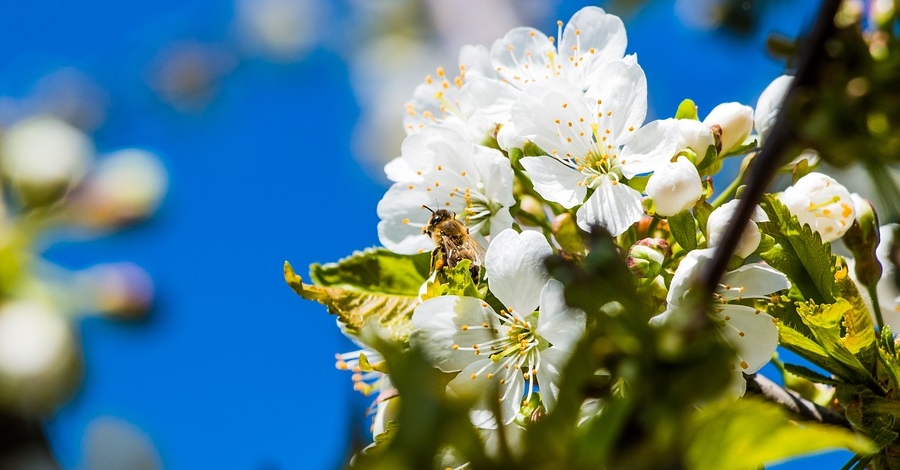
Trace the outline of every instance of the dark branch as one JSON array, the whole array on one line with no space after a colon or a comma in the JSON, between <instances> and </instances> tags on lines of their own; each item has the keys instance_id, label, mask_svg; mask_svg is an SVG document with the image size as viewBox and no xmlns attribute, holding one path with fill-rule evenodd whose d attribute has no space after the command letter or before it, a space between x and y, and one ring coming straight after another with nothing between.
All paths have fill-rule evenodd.
<instances>
[{"instance_id":1,"label":"dark branch","mask_svg":"<svg viewBox=\"0 0 900 470\"><path fill-rule=\"evenodd\" d=\"M829 408L823 407L801 397L793 391L781 387L767 378L758 374L748 375L744 374L747 381L747 396L760 396L785 408L801 420L808 421L814 421L825 424L830 424L852 429L850 423L844 416Z\"/></svg>"},{"instance_id":2,"label":"dark branch","mask_svg":"<svg viewBox=\"0 0 900 470\"><path fill-rule=\"evenodd\" d=\"M834 17L842 0L824 0L812 29L804 41L796 74L792 84L786 94L780 112L772 129L758 156L751 165L745 190L733 218L734 222L728 227L714 256L703 275L701 287L706 295L701 298L710 299L742 235L745 226L767 187L775 175L782 162L784 154L796 142L796 132L790 121L788 110L798 94L814 87L821 67L829 58L826 48L827 41L835 35L836 29ZM697 309L695 317L699 323L697 330L708 320L706 313L707 308Z\"/></svg>"}]
</instances>

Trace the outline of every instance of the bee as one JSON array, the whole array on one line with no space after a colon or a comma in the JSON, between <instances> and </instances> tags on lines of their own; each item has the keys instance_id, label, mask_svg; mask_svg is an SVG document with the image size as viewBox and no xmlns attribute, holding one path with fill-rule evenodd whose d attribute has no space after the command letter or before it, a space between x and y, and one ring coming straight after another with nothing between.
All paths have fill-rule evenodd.
<instances>
[{"instance_id":1,"label":"bee","mask_svg":"<svg viewBox=\"0 0 900 470\"><path fill-rule=\"evenodd\" d=\"M453 268L462 260L467 259L471 261L470 274L475 283L479 281L480 268L484 261L485 249L470 235L469 230L464 224L456 219L456 214L445 209L431 210L427 205L422 207L431 211L432 215L428 223L423 227L422 232L431 237L437 246L432 252L431 265L431 272L439 272L446 266Z\"/></svg>"}]
</instances>

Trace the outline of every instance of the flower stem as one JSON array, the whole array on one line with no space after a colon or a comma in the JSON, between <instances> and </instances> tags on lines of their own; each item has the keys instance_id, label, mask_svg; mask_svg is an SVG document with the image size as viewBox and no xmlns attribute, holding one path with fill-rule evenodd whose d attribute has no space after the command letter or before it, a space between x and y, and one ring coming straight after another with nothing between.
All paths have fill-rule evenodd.
<instances>
[{"instance_id":1,"label":"flower stem","mask_svg":"<svg viewBox=\"0 0 900 470\"><path fill-rule=\"evenodd\" d=\"M877 325L877 329L880 331L883 328L884 324L880 303L878 298L877 289L877 283L873 283L866 287L872 301L872 307L874 312Z\"/></svg>"}]
</instances>

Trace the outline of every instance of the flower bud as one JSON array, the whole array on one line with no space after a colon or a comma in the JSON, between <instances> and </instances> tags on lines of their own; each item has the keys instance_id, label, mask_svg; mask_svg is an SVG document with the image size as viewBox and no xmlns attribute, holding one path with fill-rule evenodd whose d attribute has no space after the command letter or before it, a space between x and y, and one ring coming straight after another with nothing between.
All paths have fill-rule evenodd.
<instances>
[{"instance_id":1,"label":"flower bud","mask_svg":"<svg viewBox=\"0 0 900 470\"><path fill-rule=\"evenodd\" d=\"M626 264L634 276L641 278L654 278L661 272L663 263L667 257L671 254L671 249L668 243L665 239L646 238L639 241L629 249L626 259Z\"/></svg>"},{"instance_id":2,"label":"flower bud","mask_svg":"<svg viewBox=\"0 0 900 470\"><path fill-rule=\"evenodd\" d=\"M157 209L167 189L167 178L166 171L156 156L143 150L135 149L125 149L114 153L99 161L94 171L73 196L74 211L82 222L92 226L102 227L119 225L148 217Z\"/></svg>"},{"instance_id":3,"label":"flower bud","mask_svg":"<svg viewBox=\"0 0 900 470\"><path fill-rule=\"evenodd\" d=\"M534 226L545 221L546 217L543 204L533 196L526 194L519 196L519 205L520 211L529 215L529 218L522 217L520 221L525 225Z\"/></svg>"},{"instance_id":4,"label":"flower bud","mask_svg":"<svg viewBox=\"0 0 900 470\"><path fill-rule=\"evenodd\" d=\"M131 263L124 262L98 265L80 272L77 279L86 287L86 291L90 293L94 303L93 308L105 315L113 318L133 320L142 318L151 308L154 296L154 285L149 275L140 267Z\"/></svg>"},{"instance_id":5,"label":"flower bud","mask_svg":"<svg viewBox=\"0 0 900 470\"><path fill-rule=\"evenodd\" d=\"M871 203L855 193L850 195L854 203L854 208L856 215L856 219L843 237L844 243L854 256L854 273L857 280L865 286L875 285L882 276L882 266L876 256L876 250L880 241L878 218Z\"/></svg>"},{"instance_id":6,"label":"flower bud","mask_svg":"<svg viewBox=\"0 0 900 470\"><path fill-rule=\"evenodd\" d=\"M0 407L9 407L34 413L49 412L64 399L73 388L78 376L76 345L68 323L60 314L47 305L32 300L23 300L0 304L0 383L4 384L4 393L0 395Z\"/></svg>"},{"instance_id":7,"label":"flower bud","mask_svg":"<svg viewBox=\"0 0 900 470\"><path fill-rule=\"evenodd\" d=\"M713 133L719 135L720 149L719 154L725 154L739 147L750 134L753 126L753 109L748 106L733 102L719 104L709 113L702 123L713 129Z\"/></svg>"},{"instance_id":8,"label":"flower bud","mask_svg":"<svg viewBox=\"0 0 900 470\"><path fill-rule=\"evenodd\" d=\"M675 162L670 162L655 171L651 176L645 189L645 193L653 199L657 215L671 216L693 207L702 195L703 187L699 174L695 166L686 157L678 157Z\"/></svg>"},{"instance_id":9,"label":"flower bud","mask_svg":"<svg viewBox=\"0 0 900 470\"><path fill-rule=\"evenodd\" d=\"M712 132L708 126L696 120L685 119L677 120L680 137L678 147L679 150L690 149L697 155L698 161L694 162L698 166L703 160L708 148L715 145L715 139Z\"/></svg>"},{"instance_id":10,"label":"flower bud","mask_svg":"<svg viewBox=\"0 0 900 470\"><path fill-rule=\"evenodd\" d=\"M586 248L582 237L582 233L578 227L575 218L569 213L562 213L555 218L551 225L552 232L557 242L564 251L571 254L582 254Z\"/></svg>"},{"instance_id":11,"label":"flower bud","mask_svg":"<svg viewBox=\"0 0 900 470\"><path fill-rule=\"evenodd\" d=\"M724 204L713 211L709 216L707 222L707 246L712 247L718 246L724 233L731 224L732 219L740 201L736 199ZM756 222L764 222L768 220L766 214L757 206L747 223L733 254L741 258L745 258L754 252L760 243L761 236Z\"/></svg>"},{"instance_id":12,"label":"flower bud","mask_svg":"<svg viewBox=\"0 0 900 470\"><path fill-rule=\"evenodd\" d=\"M824 242L829 242L841 237L849 229L855 218L854 202L846 188L829 176L817 172L813 172L804 176L778 196L781 201L798 219L801 224L808 224L814 232L818 232Z\"/></svg>"},{"instance_id":13,"label":"flower bud","mask_svg":"<svg viewBox=\"0 0 900 470\"><path fill-rule=\"evenodd\" d=\"M759 97L755 112L754 121L757 134L761 143L766 138L775 122L781 108L782 102L787 91L793 81L794 76L782 75L771 82Z\"/></svg>"},{"instance_id":14,"label":"flower bud","mask_svg":"<svg viewBox=\"0 0 900 470\"><path fill-rule=\"evenodd\" d=\"M81 180L94 151L92 143L81 131L62 121L53 117L39 116L22 121L12 126L4 137L0 146L0 170L26 205L38 205L50 203L60 198Z\"/></svg>"}]
</instances>

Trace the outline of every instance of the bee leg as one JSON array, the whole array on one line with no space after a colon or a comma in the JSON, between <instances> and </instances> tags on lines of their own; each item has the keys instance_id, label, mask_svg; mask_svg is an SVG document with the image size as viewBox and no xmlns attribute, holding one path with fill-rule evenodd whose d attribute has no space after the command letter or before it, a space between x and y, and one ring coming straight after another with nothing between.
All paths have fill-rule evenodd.
<instances>
[{"instance_id":1,"label":"bee leg","mask_svg":"<svg viewBox=\"0 0 900 470\"><path fill-rule=\"evenodd\" d=\"M432 273L437 272L443 269L446 265L446 260L443 251L442 247L438 246L432 251L431 256L430 269Z\"/></svg>"},{"instance_id":2,"label":"bee leg","mask_svg":"<svg viewBox=\"0 0 900 470\"><path fill-rule=\"evenodd\" d=\"M472 264L469 270L474 284L478 284L480 277L480 266L475 264Z\"/></svg>"}]
</instances>

